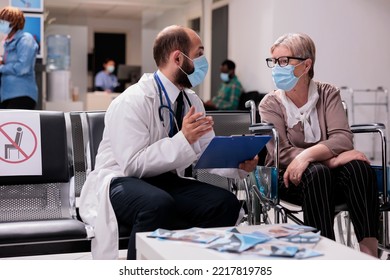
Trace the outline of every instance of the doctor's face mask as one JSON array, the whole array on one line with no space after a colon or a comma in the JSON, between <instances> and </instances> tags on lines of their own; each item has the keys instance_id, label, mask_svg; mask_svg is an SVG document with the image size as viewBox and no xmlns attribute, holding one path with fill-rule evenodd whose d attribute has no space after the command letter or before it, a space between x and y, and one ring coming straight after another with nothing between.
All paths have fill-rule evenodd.
<instances>
[{"instance_id":1,"label":"doctor's face mask","mask_svg":"<svg viewBox=\"0 0 390 280\"><path fill-rule=\"evenodd\" d=\"M206 57L202 55L196 58L192 59L183 53L182 54L183 56L192 62L194 70L192 72L188 72L183 69L183 68L179 66L179 69L181 69L187 77L190 82L191 86L194 87L202 83L208 71L209 66Z\"/></svg>"},{"instance_id":2,"label":"doctor's face mask","mask_svg":"<svg viewBox=\"0 0 390 280\"><path fill-rule=\"evenodd\" d=\"M194 72L194 68L186 58L183 62L183 66L182 64L181 68L182 69L178 68L175 74L175 77L176 83L186 88L191 88L192 86L187 74L185 73L192 73Z\"/></svg>"}]
</instances>

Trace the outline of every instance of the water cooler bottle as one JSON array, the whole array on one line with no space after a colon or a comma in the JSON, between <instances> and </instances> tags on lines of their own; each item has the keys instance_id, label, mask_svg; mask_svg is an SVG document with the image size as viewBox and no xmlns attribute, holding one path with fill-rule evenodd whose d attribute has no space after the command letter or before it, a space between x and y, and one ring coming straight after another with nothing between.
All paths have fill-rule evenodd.
<instances>
[{"instance_id":1,"label":"water cooler bottle","mask_svg":"<svg viewBox=\"0 0 390 280\"><path fill-rule=\"evenodd\" d=\"M47 101L53 102L54 101L71 101L70 88L70 39L71 39L69 35L49 35L47 38L47 58L46 62L47 80Z\"/></svg>"}]
</instances>

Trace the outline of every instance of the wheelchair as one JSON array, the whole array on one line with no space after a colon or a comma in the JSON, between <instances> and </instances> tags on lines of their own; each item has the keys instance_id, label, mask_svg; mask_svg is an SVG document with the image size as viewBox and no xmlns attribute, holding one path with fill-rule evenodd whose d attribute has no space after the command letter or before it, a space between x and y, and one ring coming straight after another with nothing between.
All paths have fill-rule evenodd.
<instances>
[{"instance_id":1,"label":"wheelchair","mask_svg":"<svg viewBox=\"0 0 390 280\"><path fill-rule=\"evenodd\" d=\"M279 138L278 133L272 124L268 123L256 123L251 125L249 129L252 134L271 135L275 143L273 151L268 151L274 153L275 162L274 166L267 167L263 166L258 166L243 183L242 187L246 193L248 209L248 223L251 224L287 223L288 220L298 224L303 224L302 219L297 215L302 211L300 205L286 203L280 199L278 192L279 152ZM381 146L381 165L372 166L377 176L379 194L380 216L380 228L378 244L378 251L380 256L384 252L390 253L389 236L389 219L388 212L390 208L389 193L387 158L387 146L385 130L385 125L380 123L352 125L351 130L354 134L365 133L375 134L379 135ZM338 229L336 236L341 243L353 248L352 239L352 227L346 203L335 206L335 217ZM269 212L273 210L274 220L272 223ZM248 101L246 106L250 107L255 105ZM344 228L346 228L346 238L345 240ZM345 225L343 223L343 215L344 213Z\"/></svg>"}]
</instances>

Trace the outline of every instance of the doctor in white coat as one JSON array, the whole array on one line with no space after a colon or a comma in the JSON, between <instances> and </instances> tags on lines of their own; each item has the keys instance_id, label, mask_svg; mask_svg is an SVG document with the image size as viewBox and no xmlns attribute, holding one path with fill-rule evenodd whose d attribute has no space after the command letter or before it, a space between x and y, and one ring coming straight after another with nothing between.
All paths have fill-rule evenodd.
<instances>
[{"instance_id":1,"label":"doctor in white coat","mask_svg":"<svg viewBox=\"0 0 390 280\"><path fill-rule=\"evenodd\" d=\"M92 240L92 253L94 259L118 259L118 223L131 229L127 259L136 259L135 240L135 232L150 231L160 228L169 228L233 226L237 219L240 207L238 200L231 192L193 179L185 176L185 169L196 161L214 136L212 118L206 116L202 101L190 88L202 83L208 69L208 63L203 53L204 48L199 37L193 30L178 26L169 26L160 32L155 41L153 51L158 70L155 74L144 74L138 83L130 87L112 102L106 113L103 137L98 150L95 169L88 176L82 190L80 202L80 214L83 220L94 228L95 236ZM220 169L215 172L230 177L243 177L255 168L257 161L257 157L240 164L239 169Z\"/></svg>"}]
</instances>

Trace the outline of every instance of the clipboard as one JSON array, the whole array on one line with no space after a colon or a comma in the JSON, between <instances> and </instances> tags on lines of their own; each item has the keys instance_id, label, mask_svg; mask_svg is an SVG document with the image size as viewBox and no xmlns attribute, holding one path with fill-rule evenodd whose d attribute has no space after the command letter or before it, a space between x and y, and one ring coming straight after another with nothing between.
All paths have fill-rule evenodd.
<instances>
[{"instance_id":1,"label":"clipboard","mask_svg":"<svg viewBox=\"0 0 390 280\"><path fill-rule=\"evenodd\" d=\"M222 168L238 168L239 164L247 160L253 159L262 149L271 138L271 136L265 135L250 135L248 136L215 136L212 140L199 159L194 168L197 169Z\"/></svg>"}]
</instances>

